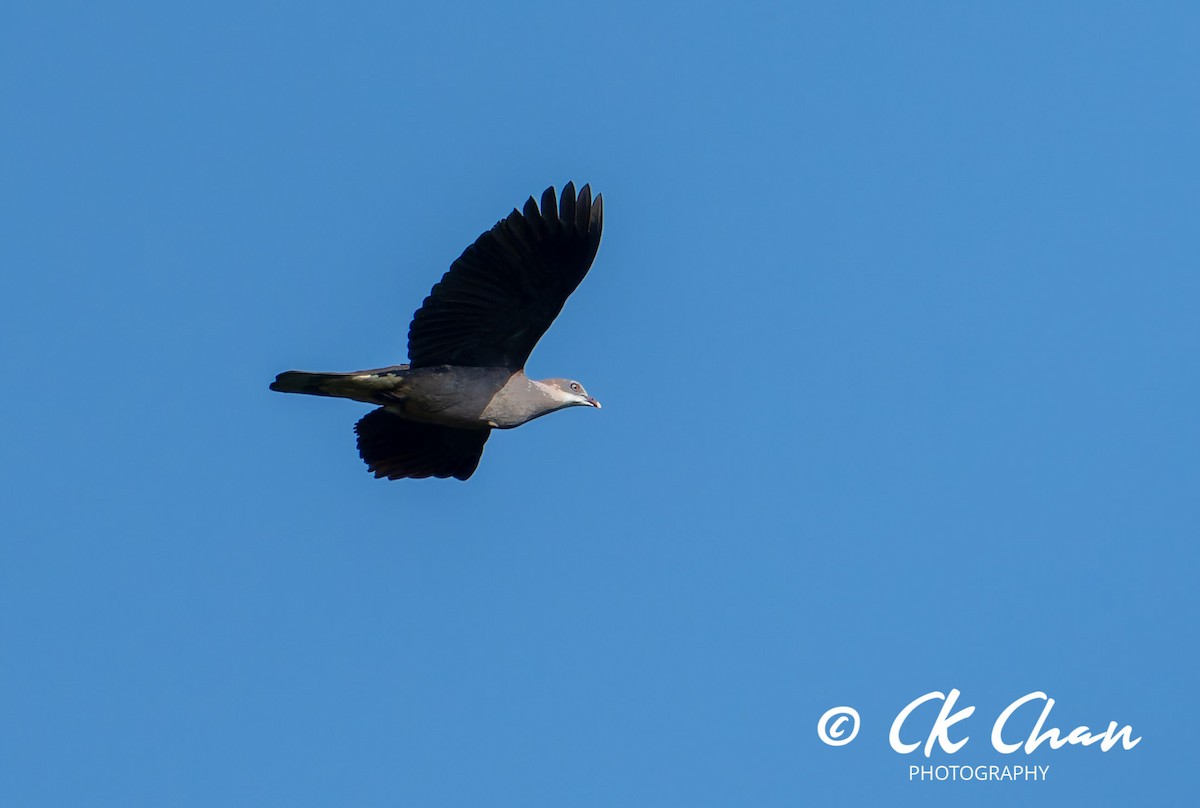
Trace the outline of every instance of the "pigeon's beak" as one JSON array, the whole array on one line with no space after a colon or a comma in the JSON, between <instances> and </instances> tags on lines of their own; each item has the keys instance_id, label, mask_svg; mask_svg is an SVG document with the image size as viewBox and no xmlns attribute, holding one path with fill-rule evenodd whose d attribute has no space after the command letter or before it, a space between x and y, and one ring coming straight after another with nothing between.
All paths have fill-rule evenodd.
<instances>
[{"instance_id":1,"label":"pigeon's beak","mask_svg":"<svg viewBox=\"0 0 1200 808\"><path fill-rule=\"evenodd\" d=\"M594 408L601 409L602 407L599 401L592 397L588 396L587 399L587 403L594 407Z\"/></svg>"}]
</instances>

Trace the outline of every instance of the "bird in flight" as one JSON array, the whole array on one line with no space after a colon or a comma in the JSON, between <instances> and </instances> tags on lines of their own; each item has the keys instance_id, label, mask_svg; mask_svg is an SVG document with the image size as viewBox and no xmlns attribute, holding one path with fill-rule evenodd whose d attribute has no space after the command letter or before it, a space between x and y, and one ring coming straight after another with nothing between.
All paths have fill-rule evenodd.
<instances>
[{"instance_id":1,"label":"bird in flight","mask_svg":"<svg viewBox=\"0 0 1200 808\"><path fill-rule=\"evenodd\" d=\"M540 209L533 197L474 241L452 265L415 313L408 331L409 364L345 373L283 372L269 387L274 391L346 398L379 406L356 423L359 454L375 477L393 479L430 477L468 479L477 467L491 430L514 428L543 415L571 406L602 406L575 380L556 378L534 381L523 370L531 352L590 268L598 249L603 221L603 198L584 185L577 195L573 183L568 183L557 200L553 186L542 193Z\"/></svg>"}]
</instances>

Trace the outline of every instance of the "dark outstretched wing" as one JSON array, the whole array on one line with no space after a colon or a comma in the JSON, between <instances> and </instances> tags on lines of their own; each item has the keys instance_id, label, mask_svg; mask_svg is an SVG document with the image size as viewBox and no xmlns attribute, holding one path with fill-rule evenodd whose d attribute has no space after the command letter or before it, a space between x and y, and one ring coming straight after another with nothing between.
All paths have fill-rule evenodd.
<instances>
[{"instance_id":1,"label":"dark outstretched wing","mask_svg":"<svg viewBox=\"0 0 1200 808\"><path fill-rule=\"evenodd\" d=\"M543 193L540 212L532 196L525 204L523 212L515 210L467 248L433 289L414 316L409 331L409 357L413 368L440 365L523 368L532 350L590 268L600 242L603 219L602 195L592 200L590 186L584 185L577 198L573 183L567 183L557 206L553 186Z\"/></svg>"},{"instance_id":2,"label":"dark outstretched wing","mask_svg":"<svg viewBox=\"0 0 1200 808\"><path fill-rule=\"evenodd\" d=\"M484 445L490 434L490 429L468 430L410 421L381 408L363 417L356 425L359 453L375 476L392 479L438 477L454 477L464 481L473 474L480 460Z\"/></svg>"}]
</instances>

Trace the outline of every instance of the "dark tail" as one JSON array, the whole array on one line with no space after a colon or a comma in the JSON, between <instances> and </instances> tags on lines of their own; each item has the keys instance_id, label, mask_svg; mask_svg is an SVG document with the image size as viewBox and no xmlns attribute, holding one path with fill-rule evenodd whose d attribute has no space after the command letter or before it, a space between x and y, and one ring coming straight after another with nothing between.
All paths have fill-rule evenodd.
<instances>
[{"instance_id":1,"label":"dark tail","mask_svg":"<svg viewBox=\"0 0 1200 808\"><path fill-rule=\"evenodd\" d=\"M321 373L294 371L289 371L277 375L276 380L270 385L270 389L277 392L343 397L344 393L334 392L338 381L347 379L355 375L350 373Z\"/></svg>"},{"instance_id":2,"label":"dark tail","mask_svg":"<svg viewBox=\"0 0 1200 808\"><path fill-rule=\"evenodd\" d=\"M380 393L398 394L404 386L403 372L409 368L406 364L391 367L345 373L288 371L280 374L270 386L272 391L345 398L371 403L379 403L378 398Z\"/></svg>"}]
</instances>

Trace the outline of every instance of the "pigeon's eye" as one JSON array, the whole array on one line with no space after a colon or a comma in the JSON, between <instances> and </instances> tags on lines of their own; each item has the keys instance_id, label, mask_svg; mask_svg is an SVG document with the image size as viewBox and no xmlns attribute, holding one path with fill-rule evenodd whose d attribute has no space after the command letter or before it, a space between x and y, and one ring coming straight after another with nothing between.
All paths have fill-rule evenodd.
<instances>
[{"instance_id":1,"label":"pigeon's eye","mask_svg":"<svg viewBox=\"0 0 1200 808\"><path fill-rule=\"evenodd\" d=\"M580 390L580 385L577 383L571 383L570 387L573 392L579 392Z\"/></svg>"}]
</instances>

